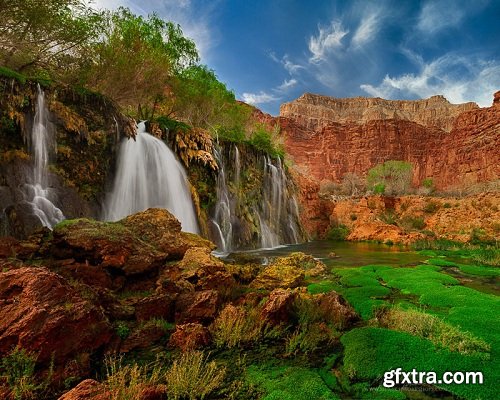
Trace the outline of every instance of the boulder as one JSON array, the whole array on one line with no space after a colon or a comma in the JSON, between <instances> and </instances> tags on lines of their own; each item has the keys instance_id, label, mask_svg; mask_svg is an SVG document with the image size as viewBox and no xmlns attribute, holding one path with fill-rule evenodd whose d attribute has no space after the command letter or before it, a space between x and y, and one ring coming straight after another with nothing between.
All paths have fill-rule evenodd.
<instances>
[{"instance_id":1,"label":"boulder","mask_svg":"<svg viewBox=\"0 0 500 400\"><path fill-rule=\"evenodd\" d=\"M274 325L277 325L288 322L290 313L292 309L293 303L296 297L296 292L289 289L275 289L270 293L269 298L263 306L260 315L262 319Z\"/></svg>"},{"instance_id":2,"label":"boulder","mask_svg":"<svg viewBox=\"0 0 500 400\"><path fill-rule=\"evenodd\" d=\"M220 302L220 297L218 292L214 290L203 290L205 291L183 293L178 296L175 305L175 319L177 323L193 322L208 323L214 319L216 315Z\"/></svg>"},{"instance_id":3,"label":"boulder","mask_svg":"<svg viewBox=\"0 0 500 400\"><path fill-rule=\"evenodd\" d=\"M177 325L175 332L171 336L169 340L169 346L179 348L183 351L197 349L208 345L211 341L211 336L209 330L199 323L189 323L185 324Z\"/></svg>"},{"instance_id":4,"label":"boulder","mask_svg":"<svg viewBox=\"0 0 500 400\"><path fill-rule=\"evenodd\" d=\"M55 370L60 373L68 362L75 359L85 359L84 355L92 353L110 341L112 334L112 329L102 310L86 299L62 277L44 268L23 267L0 273L0 351L0 357L6 355L16 346L38 354L37 363L47 366L54 356ZM83 370L89 366L82 365Z\"/></svg>"},{"instance_id":5,"label":"boulder","mask_svg":"<svg viewBox=\"0 0 500 400\"><path fill-rule=\"evenodd\" d=\"M164 335L165 337L166 331L161 327L153 324L149 324L135 330L121 343L120 348L120 353L126 353L136 349L143 349L149 347L160 340Z\"/></svg>"},{"instance_id":6,"label":"boulder","mask_svg":"<svg viewBox=\"0 0 500 400\"><path fill-rule=\"evenodd\" d=\"M327 293L314 295L312 298L318 310L321 314L326 322L333 324L340 329L344 329L348 328L360 318L358 316L350 304L346 302L342 296L336 292L332 291Z\"/></svg>"},{"instance_id":7,"label":"boulder","mask_svg":"<svg viewBox=\"0 0 500 400\"><path fill-rule=\"evenodd\" d=\"M171 320L173 318L174 314L175 296L173 295L164 293L164 294L149 296L139 300L135 305L135 316L138 322L143 322L155 318L159 318L167 320Z\"/></svg>"},{"instance_id":8,"label":"boulder","mask_svg":"<svg viewBox=\"0 0 500 400\"><path fill-rule=\"evenodd\" d=\"M79 383L76 387L75 387L61 396L58 400L108 400L110 397L110 393L106 391L105 386L95 380L91 379L87 379Z\"/></svg>"}]
</instances>

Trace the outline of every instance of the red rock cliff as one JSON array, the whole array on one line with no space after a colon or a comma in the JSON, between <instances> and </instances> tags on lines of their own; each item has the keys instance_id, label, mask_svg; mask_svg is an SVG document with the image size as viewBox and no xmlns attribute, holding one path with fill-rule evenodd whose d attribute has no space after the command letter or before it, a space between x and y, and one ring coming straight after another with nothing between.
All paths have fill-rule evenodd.
<instances>
[{"instance_id":1,"label":"red rock cliff","mask_svg":"<svg viewBox=\"0 0 500 400\"><path fill-rule=\"evenodd\" d=\"M408 101L392 101L375 98L335 99L307 94L292 102L282 105L280 122L285 139L285 149L300 170L318 181L327 180L340 181L345 173L352 172L362 176L375 165L387 160L407 160L414 164L414 184L418 186L425 177L432 177L436 186L441 189L498 179L500 172L500 92L496 92L492 107L479 109L473 102L454 106L441 96L434 96L426 100Z\"/></svg>"}]
</instances>

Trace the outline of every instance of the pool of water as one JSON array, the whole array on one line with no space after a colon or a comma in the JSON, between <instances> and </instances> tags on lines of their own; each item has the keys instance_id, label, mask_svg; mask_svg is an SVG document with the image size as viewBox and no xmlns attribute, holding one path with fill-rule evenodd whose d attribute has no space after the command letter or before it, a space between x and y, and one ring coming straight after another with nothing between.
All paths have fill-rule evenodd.
<instances>
[{"instance_id":1,"label":"pool of water","mask_svg":"<svg viewBox=\"0 0 500 400\"><path fill-rule=\"evenodd\" d=\"M271 259L276 257L285 256L293 252L301 252L311 255L320 260L329 266L359 266L373 264L396 266L410 266L417 265L428 258L417 253L398 246L390 246L382 244L362 242L343 242L323 240L318 240L294 245L282 246L271 249L262 249L232 253L224 257L228 261L247 260L266 264ZM330 253L335 252L335 257Z\"/></svg>"}]
</instances>

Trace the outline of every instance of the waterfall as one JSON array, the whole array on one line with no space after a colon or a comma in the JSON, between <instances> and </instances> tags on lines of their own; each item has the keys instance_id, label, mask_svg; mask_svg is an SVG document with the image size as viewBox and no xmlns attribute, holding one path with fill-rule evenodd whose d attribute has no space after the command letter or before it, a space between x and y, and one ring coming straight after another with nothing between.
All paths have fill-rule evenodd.
<instances>
[{"instance_id":1,"label":"waterfall","mask_svg":"<svg viewBox=\"0 0 500 400\"><path fill-rule=\"evenodd\" d=\"M50 229L56 224L64 219L63 212L52 203L55 201L55 192L49 187L48 166L50 155L55 152L56 144L53 126L50 122L48 116L48 110L45 104L45 98L44 93L38 84L37 102L35 109L35 114L31 133L28 138L29 147L33 160L33 171L31 183L26 184L24 188L26 197L28 202L32 207L34 213L40 220L42 224Z\"/></svg>"},{"instance_id":2,"label":"waterfall","mask_svg":"<svg viewBox=\"0 0 500 400\"><path fill-rule=\"evenodd\" d=\"M262 194L263 200L259 210L257 210L260 226L260 239L262 248L272 248L284 244L294 244L299 243L300 237L299 215L297 201L294 194L291 192L285 170L283 166L280 158L272 159L268 156L264 156L262 162L264 174L262 190Z\"/></svg>"},{"instance_id":3,"label":"waterfall","mask_svg":"<svg viewBox=\"0 0 500 400\"><path fill-rule=\"evenodd\" d=\"M198 233L198 226L187 178L184 169L168 146L161 140L147 133L144 122L140 122L137 126L137 134L135 140L124 138L120 146L117 169L112 191L106 200L104 214L104 219L110 221L116 221L134 213L153 207L165 208L171 212L181 223L183 231Z\"/></svg>"},{"instance_id":4,"label":"waterfall","mask_svg":"<svg viewBox=\"0 0 500 400\"><path fill-rule=\"evenodd\" d=\"M219 250L225 253L233 250L233 233L232 220L234 213L234 209L233 204L230 200L230 196L226 176L226 168L221 149L217 145L214 148L214 156L218 165L217 188L216 186L217 200L211 222L215 229L216 235L215 240ZM238 162L239 160L239 152L238 155Z\"/></svg>"},{"instance_id":5,"label":"waterfall","mask_svg":"<svg viewBox=\"0 0 500 400\"><path fill-rule=\"evenodd\" d=\"M217 145L214 149L214 156L218 165L218 173L216 183L217 201L211 213L212 238L217 245L219 251L226 253L237 249L254 247L271 248L281 245L298 243L304 238L299 223L299 214L298 205L284 167L280 158L273 159L268 156L254 156L249 160L244 157L246 166L250 165L257 170L253 177L260 180L253 183L254 187L260 184L260 193L257 202L247 201L248 199L239 197L243 192L245 196L257 196L246 192L247 177L242 182L241 177L242 162L239 147L235 145L225 149ZM249 222L247 214L243 210L245 206L254 218L254 223ZM248 224L253 224L253 228L248 229ZM244 152L245 157L250 156Z\"/></svg>"}]
</instances>

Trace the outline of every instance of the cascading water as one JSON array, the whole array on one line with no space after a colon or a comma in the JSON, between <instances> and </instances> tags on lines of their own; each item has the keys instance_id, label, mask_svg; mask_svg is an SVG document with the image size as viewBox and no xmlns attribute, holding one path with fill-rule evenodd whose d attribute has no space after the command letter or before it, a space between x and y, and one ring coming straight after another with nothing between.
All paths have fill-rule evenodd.
<instances>
[{"instance_id":1,"label":"cascading water","mask_svg":"<svg viewBox=\"0 0 500 400\"><path fill-rule=\"evenodd\" d=\"M117 171L112 191L107 198L104 213L104 219L110 221L116 221L134 213L153 207L165 208L171 212L181 223L183 231L198 233L198 226L190 191L185 171L168 146L161 140L147 133L144 121L137 125L137 134L135 140L124 139L120 146Z\"/></svg>"},{"instance_id":2,"label":"cascading water","mask_svg":"<svg viewBox=\"0 0 500 400\"><path fill-rule=\"evenodd\" d=\"M244 215L241 205L249 201L239 197L245 189L239 186L245 184L241 180L242 161L239 148L235 145L225 151L218 144L214 149L214 156L218 165L217 188L217 201L212 212L212 238L216 243L220 252L227 253L237 249L255 247L270 248L285 244L295 244L304 239L299 223L299 215L297 202L287 178L285 170L280 159L272 159L267 156L257 158L250 161L257 170L254 176L261 176L259 201L251 206L248 210L254 219L252 232L245 231L245 226L248 226L249 215Z\"/></svg>"},{"instance_id":3,"label":"cascading water","mask_svg":"<svg viewBox=\"0 0 500 400\"><path fill-rule=\"evenodd\" d=\"M214 156L218 165L217 188L217 201L211 222L214 228L216 237L215 240L219 250L225 253L231 251L233 248L233 230L232 221L234 214L234 202L230 200L230 195L227 183L226 172L226 168L221 150L218 146L214 146ZM239 164L239 151L238 154L238 162Z\"/></svg>"},{"instance_id":4,"label":"cascading water","mask_svg":"<svg viewBox=\"0 0 500 400\"><path fill-rule=\"evenodd\" d=\"M52 189L48 186L48 166L50 154L55 151L56 145L53 127L48 118L48 110L45 104L45 98L44 93L38 85L37 101L32 129L29 138L29 147L34 163L33 169L32 182L25 185L25 193L28 203L32 206L34 214L40 219L42 225L52 229L53 226L64 219L63 212L52 203L55 201L55 194Z\"/></svg>"},{"instance_id":5,"label":"cascading water","mask_svg":"<svg viewBox=\"0 0 500 400\"><path fill-rule=\"evenodd\" d=\"M276 247L282 244L294 244L299 243L299 234L300 228L298 224L299 218L297 202L295 197L290 191L288 186L287 177L280 158L274 160L265 155L262 162L264 173L262 192L263 201L257 211L260 224L260 236L262 248L271 248Z\"/></svg>"}]
</instances>

